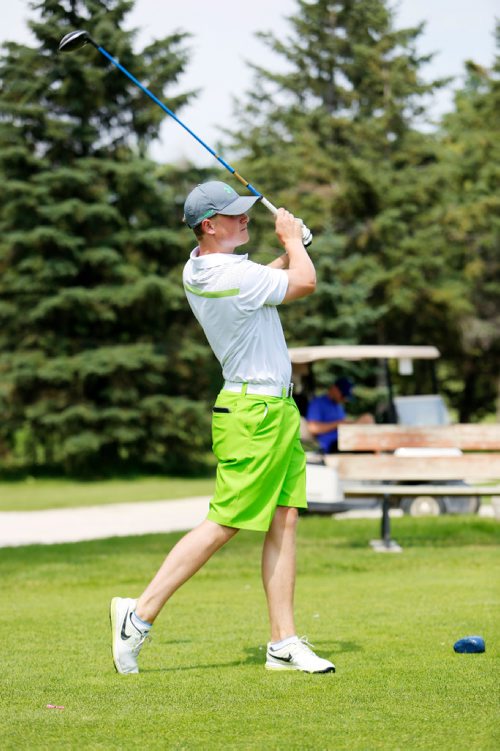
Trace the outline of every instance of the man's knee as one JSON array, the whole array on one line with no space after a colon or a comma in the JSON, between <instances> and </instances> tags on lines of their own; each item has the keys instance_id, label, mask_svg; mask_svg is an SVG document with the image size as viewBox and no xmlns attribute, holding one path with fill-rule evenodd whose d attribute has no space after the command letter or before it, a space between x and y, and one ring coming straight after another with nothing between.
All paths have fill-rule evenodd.
<instances>
[{"instance_id":1,"label":"man's knee","mask_svg":"<svg viewBox=\"0 0 500 751\"><path fill-rule=\"evenodd\" d=\"M296 528L298 517L298 509L293 507L278 506L275 513L275 522L284 528L292 530Z\"/></svg>"},{"instance_id":2,"label":"man's knee","mask_svg":"<svg viewBox=\"0 0 500 751\"><path fill-rule=\"evenodd\" d=\"M217 543L222 544L228 541L235 536L239 529L222 525L215 522L211 522L212 526L212 533Z\"/></svg>"}]
</instances>

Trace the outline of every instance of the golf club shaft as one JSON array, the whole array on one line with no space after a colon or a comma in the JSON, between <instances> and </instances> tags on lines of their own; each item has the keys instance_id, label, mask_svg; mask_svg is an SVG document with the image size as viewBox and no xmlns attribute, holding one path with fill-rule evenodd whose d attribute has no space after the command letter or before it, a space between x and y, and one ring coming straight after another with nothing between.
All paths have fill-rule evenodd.
<instances>
[{"instance_id":1,"label":"golf club shaft","mask_svg":"<svg viewBox=\"0 0 500 751\"><path fill-rule=\"evenodd\" d=\"M137 79L111 55L101 46L94 43L98 51L125 75L144 93L172 118L215 158L216 158L221 165L238 179L253 195L261 197L261 202L269 211L275 215L277 214L277 208L267 199L250 183L243 177L227 162L196 134L182 121L159 99L145 86Z\"/></svg>"}]
</instances>

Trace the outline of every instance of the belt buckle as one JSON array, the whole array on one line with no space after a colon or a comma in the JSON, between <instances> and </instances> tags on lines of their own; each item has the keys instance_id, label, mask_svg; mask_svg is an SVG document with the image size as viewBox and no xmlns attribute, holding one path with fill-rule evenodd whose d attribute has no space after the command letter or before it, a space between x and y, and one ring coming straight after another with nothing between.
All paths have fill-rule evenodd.
<instances>
[{"instance_id":1,"label":"belt buckle","mask_svg":"<svg viewBox=\"0 0 500 751\"><path fill-rule=\"evenodd\" d=\"M290 382L289 387L288 385L287 397L292 397L293 395L294 386L293 382Z\"/></svg>"}]
</instances>

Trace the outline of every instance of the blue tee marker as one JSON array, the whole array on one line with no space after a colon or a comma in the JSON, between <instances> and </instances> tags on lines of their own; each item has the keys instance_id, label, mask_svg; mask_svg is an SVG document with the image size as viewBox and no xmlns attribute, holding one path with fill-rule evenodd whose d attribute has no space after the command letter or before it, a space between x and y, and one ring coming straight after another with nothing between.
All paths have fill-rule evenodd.
<instances>
[{"instance_id":1,"label":"blue tee marker","mask_svg":"<svg viewBox=\"0 0 500 751\"><path fill-rule=\"evenodd\" d=\"M457 653L462 653L466 654L473 653L481 653L485 652L485 644L484 639L480 636L470 636L459 639L454 645L454 651Z\"/></svg>"}]
</instances>

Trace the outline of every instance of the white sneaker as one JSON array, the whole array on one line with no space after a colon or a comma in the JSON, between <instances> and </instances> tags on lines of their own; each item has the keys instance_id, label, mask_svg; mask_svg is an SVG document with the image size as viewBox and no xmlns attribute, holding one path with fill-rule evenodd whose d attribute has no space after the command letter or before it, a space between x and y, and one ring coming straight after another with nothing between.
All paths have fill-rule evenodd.
<instances>
[{"instance_id":1,"label":"white sneaker","mask_svg":"<svg viewBox=\"0 0 500 751\"><path fill-rule=\"evenodd\" d=\"M111 602L110 611L110 617L112 633L112 651L114 664L117 672L121 674L138 673L137 657L144 642L148 636L149 630L141 631L136 628L132 622L130 617L136 605L136 599L114 597Z\"/></svg>"},{"instance_id":2,"label":"white sneaker","mask_svg":"<svg viewBox=\"0 0 500 751\"><path fill-rule=\"evenodd\" d=\"M266 669L275 670L297 670L309 673L322 673L335 672L335 666L329 661L319 657L312 651L311 646L308 642L305 636L279 649L274 650L269 642L267 649Z\"/></svg>"}]
</instances>

